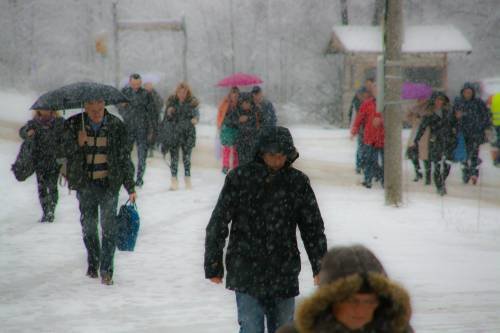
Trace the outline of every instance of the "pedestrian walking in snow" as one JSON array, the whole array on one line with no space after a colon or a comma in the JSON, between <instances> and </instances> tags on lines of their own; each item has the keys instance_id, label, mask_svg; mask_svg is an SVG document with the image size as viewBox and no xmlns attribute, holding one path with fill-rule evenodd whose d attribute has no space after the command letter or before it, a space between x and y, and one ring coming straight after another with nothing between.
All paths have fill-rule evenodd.
<instances>
[{"instance_id":1,"label":"pedestrian walking in snow","mask_svg":"<svg viewBox=\"0 0 500 333\"><path fill-rule=\"evenodd\" d=\"M437 191L441 195L447 194L445 182L449 174L451 168L451 164L453 160L453 153L456 146L456 139L457 131L455 119L449 110L449 99L443 92L434 92L429 101L428 109L432 112L423 118L414 139L413 147L417 146L427 128L430 128L429 149L429 159L432 163L434 170L433 176Z\"/></svg>"},{"instance_id":2,"label":"pedestrian walking in snow","mask_svg":"<svg viewBox=\"0 0 500 333\"><path fill-rule=\"evenodd\" d=\"M113 284L113 262L117 229L116 220L116 212L119 192L122 184L129 194L129 200L135 202L136 196L134 178L134 168L130 156L130 147L127 143L127 136L125 126L120 119L109 113L105 108L105 100L94 100L84 102L84 113L73 116L65 122L65 151L68 162L67 173L69 188L77 191L77 195L81 215L80 220L82 226L83 240L87 250L88 258L88 265L87 276L97 279L99 270L102 283L108 285ZM99 219L101 223L102 241L99 241L98 228Z\"/></svg>"},{"instance_id":3,"label":"pedestrian walking in snow","mask_svg":"<svg viewBox=\"0 0 500 333\"><path fill-rule=\"evenodd\" d=\"M122 89L122 93L128 98L130 102L125 104L119 105L118 110L124 121L126 127L128 138L128 144L132 147L135 143L137 146L138 159L136 185L140 187L144 184L143 178L145 173L148 144L153 139L155 126L153 119L155 114L153 98L142 86L142 77L138 74L131 74L129 78L129 85Z\"/></svg>"},{"instance_id":4,"label":"pedestrian walking in snow","mask_svg":"<svg viewBox=\"0 0 500 333\"><path fill-rule=\"evenodd\" d=\"M148 144L148 149L149 157L153 157L156 146L158 135L159 126L161 114L164 104L164 100L153 86L153 82L149 81L144 81L144 88L150 96L150 101L152 102L152 106L151 110L154 111L150 113L151 118L150 122L152 125L152 135Z\"/></svg>"},{"instance_id":5,"label":"pedestrian walking in snow","mask_svg":"<svg viewBox=\"0 0 500 333\"><path fill-rule=\"evenodd\" d=\"M63 156L63 145L64 119L58 115L56 111L52 110L35 110L33 119L29 121L20 129L19 134L23 140L33 140L33 149L31 157L33 161L37 180L39 200L42 208L43 214L39 222L53 222L55 209L58 201L58 182L61 166L60 160Z\"/></svg>"},{"instance_id":6,"label":"pedestrian walking in snow","mask_svg":"<svg viewBox=\"0 0 500 333\"><path fill-rule=\"evenodd\" d=\"M357 174L361 174L361 173L364 168L366 157L366 153L365 155L366 148L363 142L364 136L364 126L360 126L358 133L357 140L357 144L355 162L355 169ZM364 86L358 90L353 98L349 112L349 122L352 123L359 111L361 104L371 96L370 90ZM366 82L371 82L369 78Z\"/></svg>"},{"instance_id":7,"label":"pedestrian walking in snow","mask_svg":"<svg viewBox=\"0 0 500 333\"><path fill-rule=\"evenodd\" d=\"M167 99L166 103L165 120L171 123L173 142L169 149L171 157L170 169L171 171L171 183L170 190L178 190L178 177L179 151L181 149L184 168L184 175L185 185L187 189L191 189L192 185L191 180L191 153L196 144L196 130L195 126L198 124L200 115L198 107L199 103L196 97L192 94L192 90L188 84L183 82L178 85L174 94Z\"/></svg>"},{"instance_id":8,"label":"pedestrian walking in snow","mask_svg":"<svg viewBox=\"0 0 500 333\"><path fill-rule=\"evenodd\" d=\"M490 117L485 103L474 95L476 94L474 87L471 83L465 83L461 91L460 96L455 99L454 108L454 113L457 114L457 110L460 108L458 115L461 119L461 129L464 136L467 154L467 161L463 162L462 175L463 182L468 183L470 179L475 186L479 176L479 166L480 162L479 155L479 146L485 142L485 132L491 125Z\"/></svg>"},{"instance_id":9,"label":"pedestrian walking in snow","mask_svg":"<svg viewBox=\"0 0 500 333\"><path fill-rule=\"evenodd\" d=\"M235 143L237 149L239 165L242 165L247 163L253 161L255 154L255 146L259 128L260 128L260 120L262 116L259 109L253 104L251 94L246 92L240 94L237 110L229 115L225 123L228 127L237 128L237 134Z\"/></svg>"},{"instance_id":10,"label":"pedestrian walking in snow","mask_svg":"<svg viewBox=\"0 0 500 333\"><path fill-rule=\"evenodd\" d=\"M303 303L298 306L295 322L280 328L277 333L410 333L414 330L410 327L411 309L410 297L408 293L402 286L390 279L378 258L366 247L360 245L336 247L329 250L322 261L319 286L312 296L305 299Z\"/></svg>"},{"instance_id":11,"label":"pedestrian walking in snow","mask_svg":"<svg viewBox=\"0 0 500 333\"><path fill-rule=\"evenodd\" d=\"M291 166L298 157L290 132L285 127L267 127L262 130L254 160L229 172L206 230L205 251L205 277L218 285L226 276L226 288L235 291L239 326L242 333L264 332L264 325L266 321L268 333L273 333L278 327L292 320L294 311L294 297L299 294L298 277L301 265L296 236L298 227L312 267L312 275L317 283L321 259L326 251L327 247L322 217L313 191L306 175ZM226 239L230 234L225 261L227 273L225 277L223 255Z\"/></svg>"},{"instance_id":12,"label":"pedestrian walking in snow","mask_svg":"<svg viewBox=\"0 0 500 333\"><path fill-rule=\"evenodd\" d=\"M500 152L499 154L500 148L500 93L497 93L490 97L490 107L492 123L494 127L496 141L492 142L492 154L493 164L498 167L500 164Z\"/></svg>"},{"instance_id":13,"label":"pedestrian walking in snow","mask_svg":"<svg viewBox=\"0 0 500 333\"><path fill-rule=\"evenodd\" d=\"M269 100L265 98L264 93L260 86L254 86L251 91L252 96L252 100L255 106L260 110L260 114L262 115L262 119L260 120L260 124L262 127L271 126L276 126L277 121L276 113L273 104Z\"/></svg>"},{"instance_id":14,"label":"pedestrian walking in snow","mask_svg":"<svg viewBox=\"0 0 500 333\"><path fill-rule=\"evenodd\" d=\"M217 126L222 147L222 173L227 174L229 170L238 166L238 153L235 144L238 133L238 129L229 120L232 113L237 111L239 95L239 90L237 87L233 87L228 94L219 105L217 117ZM231 165L231 159L232 161L232 168Z\"/></svg>"},{"instance_id":15,"label":"pedestrian walking in snow","mask_svg":"<svg viewBox=\"0 0 500 333\"><path fill-rule=\"evenodd\" d=\"M429 100L425 99L419 99L417 103L410 108L406 114L406 120L411 126L411 132L408 141L406 154L414 166L415 174L414 182L417 182L425 176L424 180L426 185L431 184L431 163L429 159L429 147L430 129L427 128L418 143L418 145L414 145L415 136L423 118L431 112L428 109ZM420 160L422 160L424 165L424 172L422 175L420 164Z\"/></svg>"},{"instance_id":16,"label":"pedestrian walking in snow","mask_svg":"<svg viewBox=\"0 0 500 333\"><path fill-rule=\"evenodd\" d=\"M384 157L383 153L384 143L384 129L383 118L380 112L376 111L376 101L374 97L370 97L362 104L354 122L354 124L351 130L351 140L358 134L361 126L364 126L364 138L366 162L365 166L363 186L367 188L371 188L373 178L380 180L383 186L383 167ZM373 86L372 96L376 96L376 85Z\"/></svg>"}]
</instances>

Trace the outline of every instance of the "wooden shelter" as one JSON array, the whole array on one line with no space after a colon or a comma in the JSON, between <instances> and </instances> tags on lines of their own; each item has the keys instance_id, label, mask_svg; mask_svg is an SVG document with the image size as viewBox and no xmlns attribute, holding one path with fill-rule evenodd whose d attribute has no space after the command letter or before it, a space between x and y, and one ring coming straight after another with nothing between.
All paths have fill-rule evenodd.
<instances>
[{"instance_id":1,"label":"wooden shelter","mask_svg":"<svg viewBox=\"0 0 500 333\"><path fill-rule=\"evenodd\" d=\"M433 89L446 91L448 87L448 79L447 70L449 53L462 52L470 53L472 49L471 45L459 30L450 25L443 26L431 25L429 26L411 26L405 28L402 50L403 58L401 65L403 80L407 82L424 83L430 85ZM342 76L342 90L341 94L342 106L342 122L344 126L348 126L348 111L355 92L364 82L369 77L375 77L377 56L383 52L383 34L380 26L359 26L348 25L334 27L332 36L326 54L344 54L344 68Z\"/></svg>"}]
</instances>

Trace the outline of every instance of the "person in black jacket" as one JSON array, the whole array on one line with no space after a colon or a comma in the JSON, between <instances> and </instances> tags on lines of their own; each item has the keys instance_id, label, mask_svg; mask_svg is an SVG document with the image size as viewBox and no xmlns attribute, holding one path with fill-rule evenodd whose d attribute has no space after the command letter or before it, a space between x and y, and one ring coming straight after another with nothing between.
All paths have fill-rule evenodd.
<instances>
[{"instance_id":1,"label":"person in black jacket","mask_svg":"<svg viewBox=\"0 0 500 333\"><path fill-rule=\"evenodd\" d=\"M65 122L65 152L67 159L67 176L69 188L77 191L77 196L81 215L80 220L82 227L83 239L88 253L88 266L87 275L91 278L97 278L100 270L102 284L113 285L113 263L115 248L115 241L117 230L116 213L119 191L123 185L127 191L131 202L135 202L136 196L134 178L134 167L130 157L130 147L127 143L126 128L120 119L107 112L104 107L106 103L102 100L88 101L84 103L85 112L71 117ZM99 241L98 226L99 219L101 223L102 235L102 242Z\"/></svg>"},{"instance_id":2,"label":"person in black jacket","mask_svg":"<svg viewBox=\"0 0 500 333\"><path fill-rule=\"evenodd\" d=\"M39 200L43 211L43 215L39 222L54 222L54 213L58 200L58 180L61 167L59 160L63 155L62 145L64 126L64 119L58 116L56 111L50 110L34 110L35 114L32 120L29 121L20 129L19 134L23 140L34 140L34 148L32 157L34 164L37 179Z\"/></svg>"},{"instance_id":3,"label":"person in black jacket","mask_svg":"<svg viewBox=\"0 0 500 333\"><path fill-rule=\"evenodd\" d=\"M449 99L444 93L438 92L434 92L430 99L428 108L431 113L423 118L414 140L414 146L417 146L426 129L430 127L429 152L429 159L433 165L434 169L434 180L437 190L440 195L446 195L446 190L445 181L449 174L451 166L451 161L453 161L453 152L456 146L456 122L449 109Z\"/></svg>"},{"instance_id":4,"label":"person in black jacket","mask_svg":"<svg viewBox=\"0 0 500 333\"><path fill-rule=\"evenodd\" d=\"M465 83L461 91L460 96L455 99L454 107L453 111L461 121L461 130L464 136L467 155L467 161L463 162L462 177L464 183L468 183L470 179L475 186L479 176L479 167L480 162L479 155L479 146L485 142L485 131L491 124L489 112L486 105L481 99L476 97L476 93L473 84L469 83Z\"/></svg>"},{"instance_id":5,"label":"person in black jacket","mask_svg":"<svg viewBox=\"0 0 500 333\"><path fill-rule=\"evenodd\" d=\"M260 136L254 161L238 167L229 172L215 208L206 229L205 254L205 277L215 283L220 285L224 276L223 251L231 222L230 236L225 261L227 271L226 280L226 288L235 291L238 311L238 321L241 328L240 332L263 332L264 320L267 319L268 332L272 333L283 324L292 320L294 309L294 297L299 294L298 276L301 268L300 254L297 247L296 230L298 225L312 268L312 275L317 283L321 259L326 252L327 246L322 217L313 191L306 175L291 166L298 157L290 132L285 127L264 127Z\"/></svg>"},{"instance_id":6,"label":"person in black jacket","mask_svg":"<svg viewBox=\"0 0 500 333\"><path fill-rule=\"evenodd\" d=\"M135 73L130 75L129 80L129 85L122 89L122 93L128 98L130 102L118 106L118 108L126 127L128 138L128 143L132 149L134 142L137 146L138 161L137 170L136 185L139 187L143 186L144 182L143 180L146 168L146 163L148 144L153 141L155 125L153 120L155 116L154 104L152 95L145 90L142 86L142 79L140 75Z\"/></svg>"}]
</instances>

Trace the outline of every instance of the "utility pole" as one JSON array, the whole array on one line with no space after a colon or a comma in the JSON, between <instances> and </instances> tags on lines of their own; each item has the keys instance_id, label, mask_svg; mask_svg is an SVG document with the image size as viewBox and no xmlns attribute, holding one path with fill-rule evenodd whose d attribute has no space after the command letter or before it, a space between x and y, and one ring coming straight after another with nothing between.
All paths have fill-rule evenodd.
<instances>
[{"instance_id":1,"label":"utility pole","mask_svg":"<svg viewBox=\"0 0 500 333\"><path fill-rule=\"evenodd\" d=\"M384 116L385 138L384 157L384 177L385 201L387 205L399 206L402 202L402 145L401 141L402 127L402 120L400 108L400 95L402 80L402 76L400 64L401 60L402 32L403 28L402 21L402 0L385 0L384 26L383 24L384 38L385 72L384 91L386 98L383 105L385 106L383 114Z\"/></svg>"},{"instance_id":2,"label":"utility pole","mask_svg":"<svg viewBox=\"0 0 500 333\"><path fill-rule=\"evenodd\" d=\"M348 9L347 0L340 0L341 8L341 13L342 25L348 25Z\"/></svg>"}]
</instances>

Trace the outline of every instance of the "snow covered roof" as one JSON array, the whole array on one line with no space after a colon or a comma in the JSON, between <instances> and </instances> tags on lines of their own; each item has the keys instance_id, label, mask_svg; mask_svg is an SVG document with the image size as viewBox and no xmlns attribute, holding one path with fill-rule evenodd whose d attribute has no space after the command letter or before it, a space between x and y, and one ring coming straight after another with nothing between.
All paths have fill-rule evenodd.
<instances>
[{"instance_id":1,"label":"snow covered roof","mask_svg":"<svg viewBox=\"0 0 500 333\"><path fill-rule=\"evenodd\" d=\"M458 29L451 25L431 25L427 26L411 26L405 27L403 45L401 50L405 53L430 53L471 52L472 48L470 43ZM349 25L347 26L337 26L333 27L333 42L330 47L330 52L349 52L372 53L382 53L382 32L380 26L361 26Z\"/></svg>"}]
</instances>

